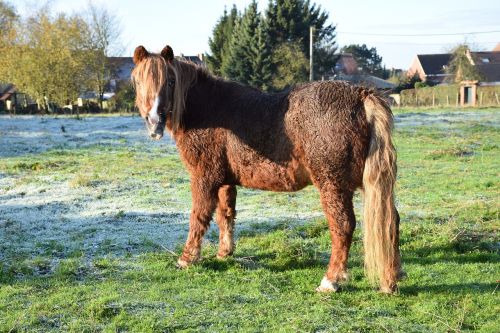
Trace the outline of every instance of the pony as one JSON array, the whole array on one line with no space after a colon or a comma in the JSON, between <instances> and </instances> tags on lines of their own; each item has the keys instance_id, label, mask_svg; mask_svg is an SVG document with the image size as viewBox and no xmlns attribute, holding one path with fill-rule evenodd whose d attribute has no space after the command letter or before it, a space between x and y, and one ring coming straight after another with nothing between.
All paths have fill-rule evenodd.
<instances>
[{"instance_id":1,"label":"pony","mask_svg":"<svg viewBox=\"0 0 500 333\"><path fill-rule=\"evenodd\" d=\"M347 260L356 223L352 200L355 191L360 188L364 197L364 238L365 272L370 281L378 286L382 292L393 293L402 274L399 247L399 215L394 202L394 187L396 179L396 152L391 139L393 115L386 101L374 91L339 81L327 81L306 83L278 93L266 93L254 88L213 76L206 69L175 57L172 48L168 45L158 54L149 52L141 45L135 49L133 59L135 65L131 77L136 93L136 105L152 138L160 139L166 129L174 139L182 160L191 177L192 207L187 238L183 251L177 262L178 267L185 268L199 260L202 240L215 213L220 232L217 257L221 259L233 254L235 247L234 238L237 186L273 191L297 191L312 184L319 190L322 207L328 223L332 247L327 271L316 290L320 292L338 291L340 281L347 279Z\"/></svg>"}]
</instances>

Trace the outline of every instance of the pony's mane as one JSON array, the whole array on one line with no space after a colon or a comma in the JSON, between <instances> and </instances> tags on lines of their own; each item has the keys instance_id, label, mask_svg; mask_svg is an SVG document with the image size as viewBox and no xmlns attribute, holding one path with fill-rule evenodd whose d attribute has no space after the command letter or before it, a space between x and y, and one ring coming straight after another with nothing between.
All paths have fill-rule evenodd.
<instances>
[{"instance_id":1,"label":"pony's mane","mask_svg":"<svg viewBox=\"0 0 500 333\"><path fill-rule=\"evenodd\" d=\"M172 79L168 77L172 72L175 82L173 96L173 105L171 121L172 130L174 133L180 128L182 128L182 117L185 110L185 102L187 93L189 89L196 81L199 73L208 74L205 69L189 61L174 58L171 62L167 62L161 55L155 54L151 54L136 65L132 73L132 81L136 91L136 104L141 112L146 112L151 109L152 102L158 94L159 95L166 81ZM168 93L163 97L168 98Z\"/></svg>"}]
</instances>

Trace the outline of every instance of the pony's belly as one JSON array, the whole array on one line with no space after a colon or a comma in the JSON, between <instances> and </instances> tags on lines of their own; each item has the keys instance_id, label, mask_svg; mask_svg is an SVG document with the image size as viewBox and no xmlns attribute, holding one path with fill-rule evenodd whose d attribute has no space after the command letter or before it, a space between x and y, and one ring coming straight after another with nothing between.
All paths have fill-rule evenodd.
<instances>
[{"instance_id":1,"label":"pony's belly","mask_svg":"<svg viewBox=\"0 0 500 333\"><path fill-rule=\"evenodd\" d=\"M263 161L259 163L253 163L245 167L240 167L237 173L239 183L245 187L264 190L275 191L281 191L290 192L297 191L311 184L310 176L306 168L297 161L291 161L280 164L270 161Z\"/></svg>"}]
</instances>

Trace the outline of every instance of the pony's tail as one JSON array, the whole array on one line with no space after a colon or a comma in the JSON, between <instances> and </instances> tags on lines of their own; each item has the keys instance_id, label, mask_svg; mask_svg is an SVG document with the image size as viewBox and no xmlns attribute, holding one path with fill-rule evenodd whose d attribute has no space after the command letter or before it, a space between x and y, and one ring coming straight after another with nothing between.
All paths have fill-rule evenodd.
<instances>
[{"instance_id":1,"label":"pony's tail","mask_svg":"<svg viewBox=\"0 0 500 333\"><path fill-rule=\"evenodd\" d=\"M394 188L396 177L396 152L391 139L391 134L393 126L393 116L389 106L382 98L374 94L368 94L364 99L364 106L367 120L371 129L369 149L365 164L363 176L364 200L364 236L365 268L367 276L372 283L379 284L382 291L389 293L394 292L397 287L397 281L400 269L399 242L399 216L394 204Z\"/></svg>"}]
</instances>

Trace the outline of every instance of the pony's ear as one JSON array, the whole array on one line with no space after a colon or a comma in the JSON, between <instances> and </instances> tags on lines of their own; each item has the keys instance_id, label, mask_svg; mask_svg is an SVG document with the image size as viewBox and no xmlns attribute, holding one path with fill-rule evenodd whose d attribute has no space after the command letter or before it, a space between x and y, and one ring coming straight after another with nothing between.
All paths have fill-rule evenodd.
<instances>
[{"instance_id":1,"label":"pony's ear","mask_svg":"<svg viewBox=\"0 0 500 333\"><path fill-rule=\"evenodd\" d=\"M141 45L137 47L136 46L133 57L134 64L138 65L137 64L144 59L149 56L149 52L144 48L145 47Z\"/></svg>"},{"instance_id":2,"label":"pony's ear","mask_svg":"<svg viewBox=\"0 0 500 333\"><path fill-rule=\"evenodd\" d=\"M168 62L170 63L173 61L174 57L173 49L168 45L166 46L165 46L161 52L161 56Z\"/></svg>"}]
</instances>

